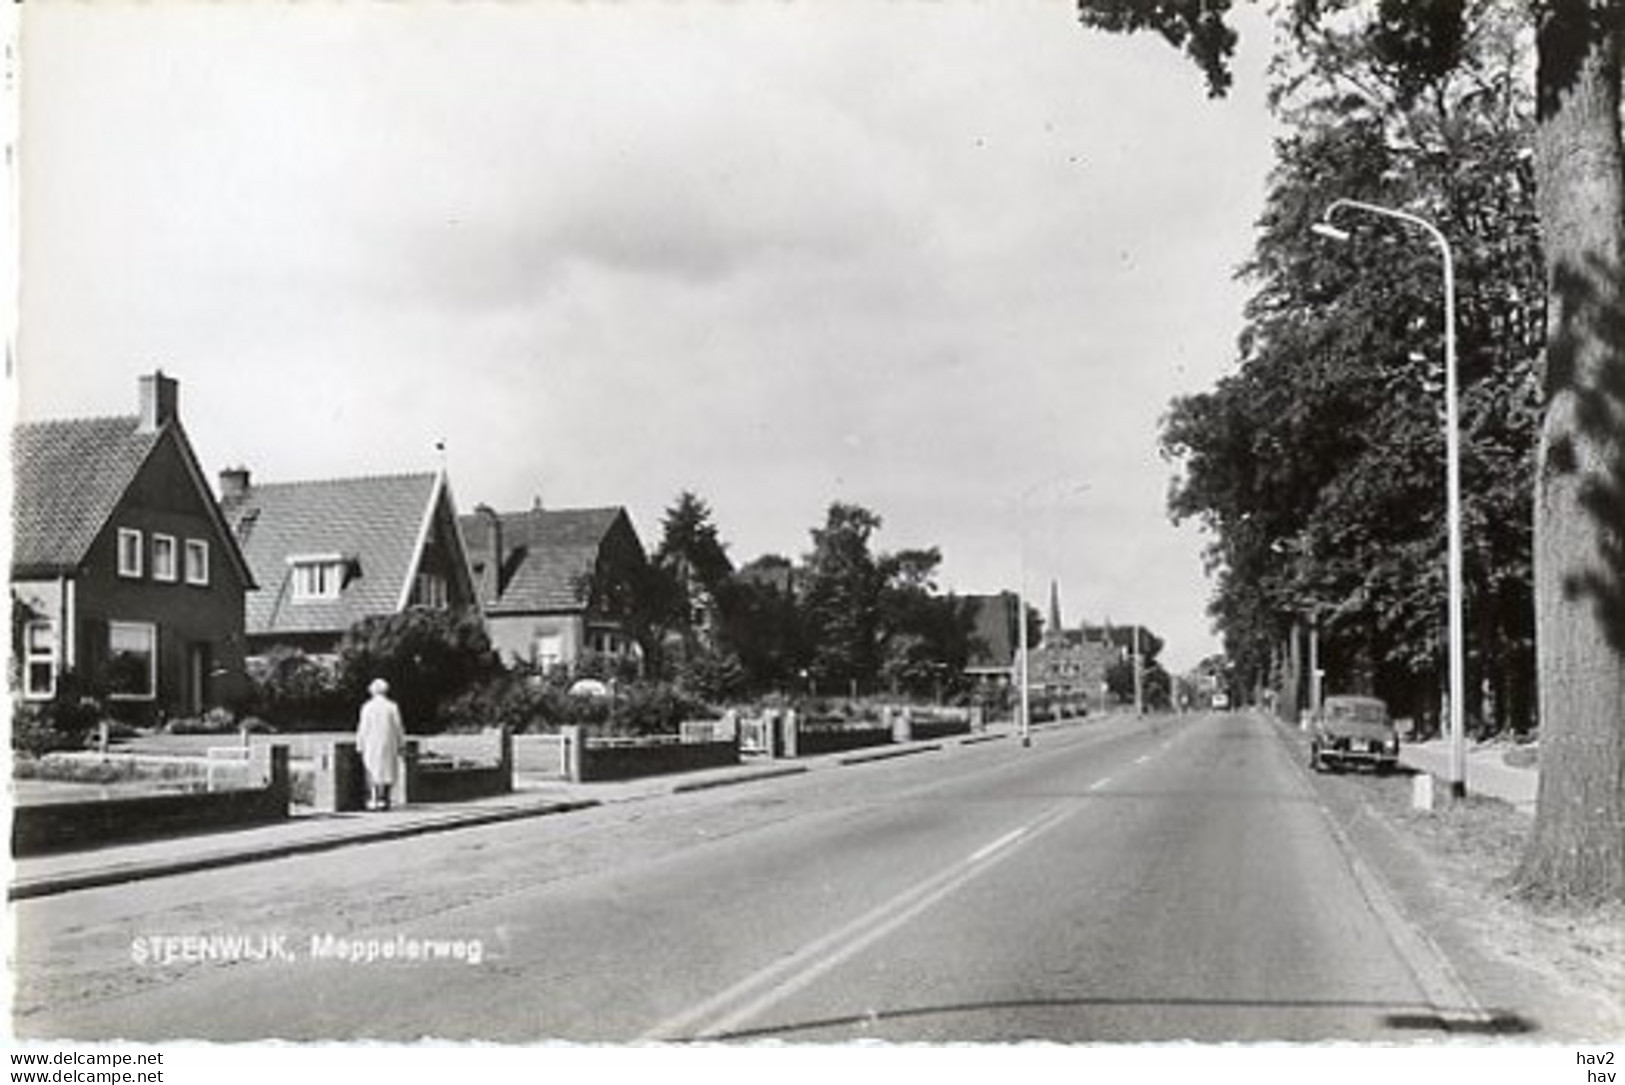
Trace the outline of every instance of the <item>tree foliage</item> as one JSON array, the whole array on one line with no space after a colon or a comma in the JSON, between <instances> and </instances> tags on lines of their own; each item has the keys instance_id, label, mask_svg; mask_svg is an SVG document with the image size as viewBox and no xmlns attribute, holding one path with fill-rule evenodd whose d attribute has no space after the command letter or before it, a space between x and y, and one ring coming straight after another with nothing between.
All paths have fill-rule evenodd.
<instances>
[{"instance_id":1,"label":"tree foliage","mask_svg":"<svg viewBox=\"0 0 1625 1085\"><path fill-rule=\"evenodd\" d=\"M1468 597L1474 693L1489 679L1493 696L1469 709L1521 727L1530 723L1533 680L1533 614L1530 598L1531 467L1537 405L1535 374L1543 296L1530 170L1522 157L1532 126L1529 97L1513 77L1521 56L1511 27L1480 27L1470 41L1451 43L1455 74L1432 73L1425 87L1390 57L1405 53L1391 12L1359 32L1306 37L1301 51L1278 58L1275 102L1288 122L1253 258L1242 272L1254 285L1236 373L1209 392L1176 401L1164 423L1163 451L1184 468L1169 501L1175 517L1199 517L1213 532L1210 560L1219 575L1213 608L1245 687L1259 684L1278 668L1286 627L1294 619L1317 623L1330 686L1381 693L1404 713L1433 715L1440 686L1444 533L1440 272L1436 254L1421 238L1363 220L1350 245L1333 246L1308 230L1335 197L1420 210L1456 239Z\"/></svg>"},{"instance_id":2,"label":"tree foliage","mask_svg":"<svg viewBox=\"0 0 1625 1085\"><path fill-rule=\"evenodd\" d=\"M414 608L398 613L366 618L349 628L340 644L336 686L347 701L359 706L368 685L376 677L388 681L409 731L432 731L441 724L441 708L480 681L499 671L501 664L477 615L467 612Z\"/></svg>"},{"instance_id":3,"label":"tree foliage","mask_svg":"<svg viewBox=\"0 0 1625 1085\"><path fill-rule=\"evenodd\" d=\"M1520 203L1520 192L1495 192L1503 178L1524 184L1518 168L1487 171L1460 127L1483 101L1499 102L1509 118L1529 88L1523 70L1481 61L1496 54L1473 40L1482 28L1507 40L1533 30L1535 45L1533 181L1540 232L1545 358L1538 374L1540 434L1532 484L1515 487L1533 503L1533 580L1543 767L1535 831L1519 877L1529 892L1590 898L1625 898L1625 641L1625 343L1625 146L1621 131L1621 81L1625 39L1625 5L1616 0L1532 0L1519 10L1481 0L1380 0L1375 13L1351 0L1291 0L1279 8L1291 47L1277 73L1307 58L1307 79L1321 86L1320 105L1343 100L1376 113L1385 137L1404 136L1418 105L1432 106L1440 142L1386 140L1384 150L1412 152L1401 165L1422 167L1431 159L1445 179L1392 195L1412 197L1474 248L1521 247L1521 222L1497 218L1496 194ZM1083 24L1113 31L1155 30L1190 54L1206 75L1211 94L1225 92L1236 38L1226 25L1228 0L1078 0ZM1237 538L1216 555L1228 575L1214 610L1244 626L1267 626L1270 617L1238 598L1259 543L1301 537L1305 549L1342 538L1322 532L1298 536L1292 524L1244 528L1232 522ZM1519 294L1496 297L1497 283L1480 282L1480 330L1503 326L1486 339L1480 361L1497 366L1522 354L1518 331L1534 304L1518 279L1506 284ZM1522 611L1519 569L1485 564L1480 551L1478 614ZM1520 443L1520 382L1497 373L1502 394L1481 393L1478 413L1505 427L1504 445ZM1410 551L1399 547L1376 585L1426 581L1403 570ZM1309 305L1294 332L1313 343L1324 307ZM1403 273L1407 257L1397 255L1365 289L1382 289L1389 272ZM1452 183L1457 172L1478 176L1477 193ZM1387 624L1403 633L1406 608L1396 608ZM1278 86L1277 103L1301 90L1301 82Z\"/></svg>"}]
</instances>

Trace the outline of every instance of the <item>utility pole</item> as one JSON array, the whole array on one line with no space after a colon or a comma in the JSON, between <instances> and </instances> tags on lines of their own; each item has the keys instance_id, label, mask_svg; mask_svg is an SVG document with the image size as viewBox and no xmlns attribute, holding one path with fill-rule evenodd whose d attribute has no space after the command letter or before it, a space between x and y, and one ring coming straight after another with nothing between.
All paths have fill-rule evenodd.
<instances>
[{"instance_id":1,"label":"utility pole","mask_svg":"<svg viewBox=\"0 0 1625 1085\"><path fill-rule=\"evenodd\" d=\"M1133 628L1133 673L1136 715L1144 715L1143 690L1143 682L1141 660L1141 628L1137 623Z\"/></svg>"}]
</instances>

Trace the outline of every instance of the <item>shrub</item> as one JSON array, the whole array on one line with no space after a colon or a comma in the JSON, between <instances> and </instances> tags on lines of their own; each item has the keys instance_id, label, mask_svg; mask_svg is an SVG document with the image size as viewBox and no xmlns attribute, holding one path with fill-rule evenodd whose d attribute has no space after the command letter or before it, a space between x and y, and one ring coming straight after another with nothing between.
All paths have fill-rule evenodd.
<instances>
[{"instance_id":1,"label":"shrub","mask_svg":"<svg viewBox=\"0 0 1625 1085\"><path fill-rule=\"evenodd\" d=\"M56 699L44 702L14 702L12 741L14 750L36 756L56 750L82 749L102 717L102 708L91 687L74 672L69 671L59 675Z\"/></svg>"},{"instance_id":2,"label":"shrub","mask_svg":"<svg viewBox=\"0 0 1625 1085\"><path fill-rule=\"evenodd\" d=\"M559 711L551 703L559 696L540 682L525 675L504 673L492 676L455 697L442 709L442 721L448 728L458 730L476 730L488 727L506 727L516 733L542 729L550 720L556 721Z\"/></svg>"},{"instance_id":3,"label":"shrub","mask_svg":"<svg viewBox=\"0 0 1625 1085\"><path fill-rule=\"evenodd\" d=\"M344 720L349 714L348 706L340 695L335 668L326 661L289 646L276 646L263 656L252 657L247 661L251 689L249 702L254 712L284 729L322 728Z\"/></svg>"},{"instance_id":4,"label":"shrub","mask_svg":"<svg viewBox=\"0 0 1625 1085\"><path fill-rule=\"evenodd\" d=\"M615 733L640 735L677 734L684 719L710 718L712 714L704 704L685 694L676 687L666 683L639 683L622 690L611 702L608 717L608 730Z\"/></svg>"},{"instance_id":5,"label":"shrub","mask_svg":"<svg viewBox=\"0 0 1625 1085\"><path fill-rule=\"evenodd\" d=\"M699 649L688 654L678 665L677 684L685 696L701 701L716 703L734 699L744 691L748 677L737 655L731 651Z\"/></svg>"},{"instance_id":6,"label":"shrub","mask_svg":"<svg viewBox=\"0 0 1625 1085\"><path fill-rule=\"evenodd\" d=\"M84 732L76 733L59 725L59 717L55 703L22 703L14 706L12 721L12 747L19 753L37 757L56 751L83 748L86 736Z\"/></svg>"},{"instance_id":7,"label":"shrub","mask_svg":"<svg viewBox=\"0 0 1625 1085\"><path fill-rule=\"evenodd\" d=\"M173 719L166 724L165 729L168 733L180 735L193 734L221 734L234 733L238 730L236 716L228 709L217 707L208 710L202 717Z\"/></svg>"},{"instance_id":8,"label":"shrub","mask_svg":"<svg viewBox=\"0 0 1625 1085\"><path fill-rule=\"evenodd\" d=\"M416 608L399 613L363 619L347 631L340 648L337 688L348 704L362 701L373 678L387 679L409 730L421 732L437 729L442 723L442 709L481 682L502 672L481 621L473 614Z\"/></svg>"}]
</instances>

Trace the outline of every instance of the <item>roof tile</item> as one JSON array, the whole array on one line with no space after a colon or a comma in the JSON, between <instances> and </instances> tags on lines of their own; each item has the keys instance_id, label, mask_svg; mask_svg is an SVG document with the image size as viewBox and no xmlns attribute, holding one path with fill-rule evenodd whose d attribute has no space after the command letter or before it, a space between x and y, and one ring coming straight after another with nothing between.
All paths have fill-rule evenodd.
<instances>
[{"instance_id":1,"label":"roof tile","mask_svg":"<svg viewBox=\"0 0 1625 1085\"><path fill-rule=\"evenodd\" d=\"M540 509L498 514L502 525L503 575L500 591L490 598L489 581L482 581L482 606L490 614L580 610L586 606L588 586L604 541L617 519L626 513L619 507L571 509ZM478 565L492 561L491 547L480 512L459 518L471 564Z\"/></svg>"},{"instance_id":2,"label":"roof tile","mask_svg":"<svg viewBox=\"0 0 1625 1085\"><path fill-rule=\"evenodd\" d=\"M14 499L13 573L66 571L79 565L164 431L141 432L137 416L45 421L18 425L13 431Z\"/></svg>"},{"instance_id":3,"label":"roof tile","mask_svg":"<svg viewBox=\"0 0 1625 1085\"><path fill-rule=\"evenodd\" d=\"M370 615L395 613L413 558L419 533L438 479L434 473L412 474L252 485L244 495L221 502L260 588L248 596L247 629L250 635L337 632ZM292 603L293 556L339 553L354 564L339 599Z\"/></svg>"}]
</instances>

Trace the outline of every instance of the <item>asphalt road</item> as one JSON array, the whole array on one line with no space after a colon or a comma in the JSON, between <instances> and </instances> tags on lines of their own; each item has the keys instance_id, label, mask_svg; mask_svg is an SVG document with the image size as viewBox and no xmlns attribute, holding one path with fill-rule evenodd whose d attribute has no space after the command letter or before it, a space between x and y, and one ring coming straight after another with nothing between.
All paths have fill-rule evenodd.
<instances>
[{"instance_id":1,"label":"asphalt road","mask_svg":"<svg viewBox=\"0 0 1625 1085\"><path fill-rule=\"evenodd\" d=\"M800 1043L873 1037L906 1041L1407 1040L1429 1037L1444 1006L1423 953L1341 843L1306 776L1268 722L1247 714L1140 721L1124 718L1038 734L1030 750L1008 741L728 788L23 902L12 907L19 932L14 1026L19 1037L88 1039L443 1038L522 1042L555 1038L602 1041L775 1038ZM318 960L314 949L346 942L404 952L427 941L478 950L478 960ZM171 939L239 937L214 949L270 949L269 959L195 960L201 945Z\"/></svg>"}]
</instances>

